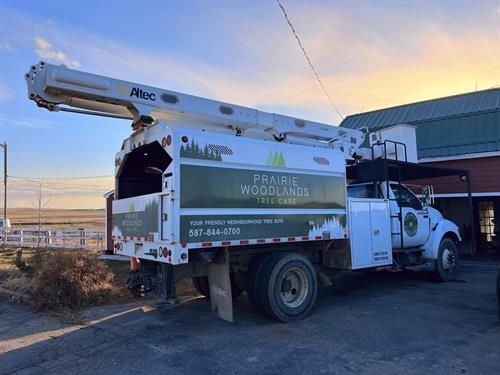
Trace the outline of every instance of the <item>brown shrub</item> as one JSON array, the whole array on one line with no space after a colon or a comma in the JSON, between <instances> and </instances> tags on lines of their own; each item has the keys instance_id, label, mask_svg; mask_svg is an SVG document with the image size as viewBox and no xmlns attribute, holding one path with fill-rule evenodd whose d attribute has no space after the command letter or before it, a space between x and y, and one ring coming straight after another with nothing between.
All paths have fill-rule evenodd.
<instances>
[{"instance_id":1,"label":"brown shrub","mask_svg":"<svg viewBox=\"0 0 500 375\"><path fill-rule=\"evenodd\" d=\"M47 251L35 258L30 264L29 280L27 292L35 309L40 310L68 308L74 308L99 304L108 302L112 295L114 289L113 274L103 262L97 259L96 254L82 250L58 250Z\"/></svg>"}]
</instances>

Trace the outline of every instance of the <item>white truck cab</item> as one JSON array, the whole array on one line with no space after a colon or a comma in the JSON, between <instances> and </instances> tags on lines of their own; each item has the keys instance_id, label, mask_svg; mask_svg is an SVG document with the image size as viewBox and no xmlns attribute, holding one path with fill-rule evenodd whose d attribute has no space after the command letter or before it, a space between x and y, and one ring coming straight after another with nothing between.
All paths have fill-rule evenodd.
<instances>
[{"instance_id":1,"label":"white truck cab","mask_svg":"<svg viewBox=\"0 0 500 375\"><path fill-rule=\"evenodd\" d=\"M462 240L459 231L458 226L449 220L445 219L441 213L431 206L432 199L427 193L427 199L422 200L407 186L394 181L382 182L348 185L347 190L348 198L382 199L389 202L390 223L391 231L391 240L395 262L401 261L400 266L405 267L417 265L424 263L430 263L436 268L437 276L443 280L449 280L456 276L458 257L457 242ZM423 191L432 191L427 187L423 187Z\"/></svg>"}]
</instances>

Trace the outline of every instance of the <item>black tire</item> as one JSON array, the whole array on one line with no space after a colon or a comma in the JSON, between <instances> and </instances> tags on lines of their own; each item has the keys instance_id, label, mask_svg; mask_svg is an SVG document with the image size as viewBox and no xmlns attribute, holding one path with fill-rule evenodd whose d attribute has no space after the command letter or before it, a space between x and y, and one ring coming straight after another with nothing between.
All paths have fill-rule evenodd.
<instances>
[{"instance_id":1,"label":"black tire","mask_svg":"<svg viewBox=\"0 0 500 375\"><path fill-rule=\"evenodd\" d=\"M208 276L200 276L198 277L192 277L193 285L198 292L205 297L210 298L210 291L208 279ZM233 281L233 279L231 275L231 285L232 297L233 301L237 299L243 292Z\"/></svg>"},{"instance_id":2,"label":"black tire","mask_svg":"<svg viewBox=\"0 0 500 375\"><path fill-rule=\"evenodd\" d=\"M437 280L442 282L447 281L451 281L457 278L458 270L459 255L457 247L454 241L449 238L443 238L440 244L437 258L435 262L435 276Z\"/></svg>"},{"instance_id":3,"label":"black tire","mask_svg":"<svg viewBox=\"0 0 500 375\"><path fill-rule=\"evenodd\" d=\"M496 286L497 301L498 307L498 320L500 324L500 270L499 270L497 275Z\"/></svg>"},{"instance_id":4,"label":"black tire","mask_svg":"<svg viewBox=\"0 0 500 375\"><path fill-rule=\"evenodd\" d=\"M208 277L206 276L200 276L198 277L192 277L192 281L193 285L198 292L199 293L204 296L209 298L210 296L210 292L209 288Z\"/></svg>"},{"instance_id":5,"label":"black tire","mask_svg":"<svg viewBox=\"0 0 500 375\"><path fill-rule=\"evenodd\" d=\"M249 266L248 270L250 281L247 290L247 294L249 301L256 310L262 311L262 305L260 297L259 286L259 282L265 261L270 257L276 255L276 253L267 253L256 256L251 262Z\"/></svg>"},{"instance_id":6,"label":"black tire","mask_svg":"<svg viewBox=\"0 0 500 375\"><path fill-rule=\"evenodd\" d=\"M258 281L261 306L266 314L275 319L284 322L299 320L305 318L310 312L314 306L317 297L318 285L316 271L310 261L304 256L297 253L291 252L289 253L279 253L270 257L266 258L262 266L262 272Z\"/></svg>"}]
</instances>

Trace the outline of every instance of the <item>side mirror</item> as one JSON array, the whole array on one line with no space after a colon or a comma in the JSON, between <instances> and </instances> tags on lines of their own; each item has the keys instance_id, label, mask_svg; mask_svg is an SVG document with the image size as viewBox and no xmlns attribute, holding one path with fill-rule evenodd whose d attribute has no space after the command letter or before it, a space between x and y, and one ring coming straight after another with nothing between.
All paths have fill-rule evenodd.
<instances>
[{"instance_id":1,"label":"side mirror","mask_svg":"<svg viewBox=\"0 0 500 375\"><path fill-rule=\"evenodd\" d=\"M433 187L430 185L424 185L423 188L423 200L424 206L431 206L434 204L434 200Z\"/></svg>"}]
</instances>

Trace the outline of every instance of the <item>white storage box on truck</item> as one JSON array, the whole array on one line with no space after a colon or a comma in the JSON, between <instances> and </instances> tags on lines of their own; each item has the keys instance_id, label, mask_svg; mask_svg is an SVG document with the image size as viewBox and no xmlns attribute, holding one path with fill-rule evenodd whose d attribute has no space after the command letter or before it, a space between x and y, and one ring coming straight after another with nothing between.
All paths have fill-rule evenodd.
<instances>
[{"instance_id":1,"label":"white storage box on truck","mask_svg":"<svg viewBox=\"0 0 500 375\"><path fill-rule=\"evenodd\" d=\"M343 269L357 269L379 267L398 268L427 264L435 267L439 261L436 250L444 239L461 240L456 227L450 225L446 233L436 232L429 248L420 238L407 249L410 254L423 245L413 263L394 263L401 258L395 253L410 245L394 242L394 203L390 195L347 199L346 162L354 163L366 133L303 120L68 69L40 62L26 74L29 98L50 111L64 111L131 119L133 131L116 155L115 170L116 181L112 231L116 253L131 257L129 288L136 296L152 291L166 299L175 299L175 284L180 278L191 277L199 292L210 297L213 310L222 318L233 321L232 300L246 290L252 304L276 319L287 321L303 318L310 312L316 300L318 281L329 284L329 275ZM454 258L453 269L448 268L446 278L454 277L458 258ZM439 266L436 274L444 276Z\"/></svg>"}]
</instances>

